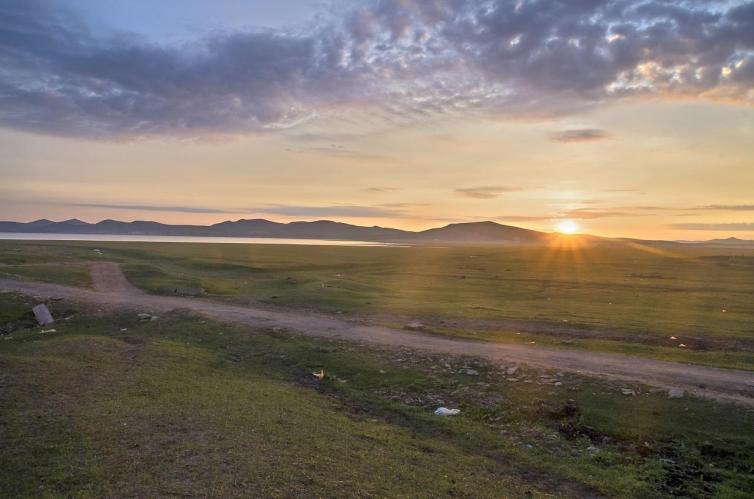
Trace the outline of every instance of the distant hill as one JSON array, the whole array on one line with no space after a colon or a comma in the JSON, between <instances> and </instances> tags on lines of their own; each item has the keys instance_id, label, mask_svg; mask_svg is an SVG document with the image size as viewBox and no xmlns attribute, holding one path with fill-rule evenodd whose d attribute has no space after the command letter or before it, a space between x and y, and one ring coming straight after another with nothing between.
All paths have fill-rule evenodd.
<instances>
[{"instance_id":1,"label":"distant hill","mask_svg":"<svg viewBox=\"0 0 754 499\"><path fill-rule=\"evenodd\" d=\"M543 242L550 239L551 235L547 233L486 221L484 222L460 223L452 224L439 228L435 228L416 233L412 236L415 240L425 242L444 242L467 241L490 243L502 242L517 243L532 243Z\"/></svg>"},{"instance_id":2,"label":"distant hill","mask_svg":"<svg viewBox=\"0 0 754 499\"><path fill-rule=\"evenodd\" d=\"M754 248L754 240L746 240L733 237L722 238L705 241L683 241L681 243L707 246L711 247L732 248Z\"/></svg>"},{"instance_id":3,"label":"distant hill","mask_svg":"<svg viewBox=\"0 0 754 499\"><path fill-rule=\"evenodd\" d=\"M557 234L542 232L488 221L452 224L422 231L411 231L375 226L361 226L327 220L281 223L263 219L242 219L234 221L226 221L207 226L197 225L172 225L149 221L122 222L108 219L93 224L76 219L58 222L42 219L27 223L0 221L0 232L11 233L43 233L102 235L136 235L169 236L273 238L317 239L424 244L440 243L447 244L537 244L546 243L561 236ZM735 238L717 239L706 241L644 241L637 239L611 239L588 235L579 235L581 244L618 245L629 243L660 245L700 245L731 248L754 248L754 242Z\"/></svg>"},{"instance_id":4,"label":"distant hill","mask_svg":"<svg viewBox=\"0 0 754 499\"><path fill-rule=\"evenodd\" d=\"M374 226L370 227L354 225L326 220L307 222L280 223L262 219L243 219L235 221L227 221L208 226L192 225L172 225L149 221L124 222L113 220L105 220L92 224L75 219L58 222L43 219L28 223L12 222L0 222L0 232L125 235L274 238L352 240L382 242L443 243L534 243L547 241L551 234L490 222L459 223L417 232Z\"/></svg>"}]
</instances>

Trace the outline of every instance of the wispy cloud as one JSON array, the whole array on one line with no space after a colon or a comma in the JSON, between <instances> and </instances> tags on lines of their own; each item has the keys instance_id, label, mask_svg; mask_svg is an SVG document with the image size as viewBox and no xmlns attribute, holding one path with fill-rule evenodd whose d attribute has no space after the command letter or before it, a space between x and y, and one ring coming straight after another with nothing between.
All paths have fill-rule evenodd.
<instances>
[{"instance_id":1,"label":"wispy cloud","mask_svg":"<svg viewBox=\"0 0 754 499\"><path fill-rule=\"evenodd\" d=\"M224 214L229 213L240 213L237 211L203 207L170 206L158 205L143 205L121 204L97 203L73 203L69 206L118 210L139 211L169 212L190 213Z\"/></svg>"},{"instance_id":2,"label":"wispy cloud","mask_svg":"<svg viewBox=\"0 0 754 499\"><path fill-rule=\"evenodd\" d=\"M625 0L532 2L461 0L368 0L345 3L338 9L327 8L303 29L222 31L178 45L158 44L133 35L92 29L62 3L44 0L5 0L0 3L0 126L57 135L112 139L151 136L201 136L278 131L329 113L363 109L391 121L421 120L451 113L500 117L545 117L568 114L641 95L718 99L751 104L754 71L751 35L754 30L754 8L750 2L667 0L660 2L630 2ZM553 140L572 142L604 139L604 131L586 129L561 131Z\"/></svg>"},{"instance_id":3,"label":"wispy cloud","mask_svg":"<svg viewBox=\"0 0 754 499\"><path fill-rule=\"evenodd\" d=\"M700 210L710 210L733 211L754 211L754 204L728 205L719 204L710 205L702 206L694 208Z\"/></svg>"},{"instance_id":4,"label":"wispy cloud","mask_svg":"<svg viewBox=\"0 0 754 499\"><path fill-rule=\"evenodd\" d=\"M374 193L378 193L391 192L399 190L399 188L395 187L373 186L375 187L369 187L362 189L363 192Z\"/></svg>"},{"instance_id":5,"label":"wispy cloud","mask_svg":"<svg viewBox=\"0 0 754 499\"><path fill-rule=\"evenodd\" d=\"M558 214L558 218L564 218L584 220L623 216L635 216L638 214L622 211L603 210L588 208L580 208Z\"/></svg>"},{"instance_id":6,"label":"wispy cloud","mask_svg":"<svg viewBox=\"0 0 754 499\"><path fill-rule=\"evenodd\" d=\"M603 140L611 137L611 134L604 130L600 129L571 129L557 132L550 135L550 140L555 142L566 143L593 142Z\"/></svg>"},{"instance_id":7,"label":"wispy cloud","mask_svg":"<svg viewBox=\"0 0 754 499\"><path fill-rule=\"evenodd\" d=\"M504 186L475 186L477 187L458 188L453 191L457 194L466 197L478 199L489 199L496 198L507 192L516 191L520 189Z\"/></svg>"},{"instance_id":8,"label":"wispy cloud","mask_svg":"<svg viewBox=\"0 0 754 499\"><path fill-rule=\"evenodd\" d=\"M407 215L398 209L372 206L344 205L318 206L309 206L287 205L280 204L249 209L251 212L287 216L314 217L343 217L366 218L401 218Z\"/></svg>"},{"instance_id":9,"label":"wispy cloud","mask_svg":"<svg viewBox=\"0 0 754 499\"><path fill-rule=\"evenodd\" d=\"M334 145L332 146L320 146L307 148L306 150L326 155L362 162L384 163L389 164L396 163L396 159L390 157L385 155L358 151L339 146Z\"/></svg>"},{"instance_id":10,"label":"wispy cloud","mask_svg":"<svg viewBox=\"0 0 754 499\"><path fill-rule=\"evenodd\" d=\"M518 222L539 221L550 220L556 217L551 216L528 216L510 215L505 216L495 217L494 220L505 222Z\"/></svg>"},{"instance_id":11,"label":"wispy cloud","mask_svg":"<svg viewBox=\"0 0 754 499\"><path fill-rule=\"evenodd\" d=\"M754 223L680 223L678 224L672 224L668 226L674 229L708 231L754 231Z\"/></svg>"}]
</instances>

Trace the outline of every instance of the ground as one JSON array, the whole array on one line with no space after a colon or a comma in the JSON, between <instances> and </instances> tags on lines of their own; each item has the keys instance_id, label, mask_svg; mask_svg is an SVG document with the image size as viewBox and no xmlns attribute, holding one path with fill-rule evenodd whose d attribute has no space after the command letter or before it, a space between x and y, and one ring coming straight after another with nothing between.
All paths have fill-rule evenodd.
<instances>
[{"instance_id":1,"label":"ground","mask_svg":"<svg viewBox=\"0 0 754 499\"><path fill-rule=\"evenodd\" d=\"M35 326L29 311L35 300L27 295L0 292L0 449L0 496L159 496L192 495L250 496L575 497L620 496L750 497L754 492L754 411L751 407L692 397L669 398L667 390L625 380L607 379L529 365L514 358L490 358L366 344L302 335L276 326L232 325L215 322L186 310L167 310L139 319L138 310L67 298L47 301L58 321L45 329ZM385 253L350 257L337 249L317 250L306 264L303 250L225 247L218 245L108 245L79 244L1 243L2 274L98 288L104 281L89 274L92 260L121 262L134 284L151 292L171 293L170 286L204 287L220 305L252 303L276 314L317 308L338 317L387 324L396 320L459 321L465 325L511 322L532 328L521 332L536 338L578 338L576 332L599 333L587 323L604 319L600 312L576 298L572 306L588 319L565 326L503 314L492 317L469 316L462 303L483 298L481 276L436 278L441 283L469 282L471 298L442 293L453 307L421 302L422 313L410 310L410 293L425 294L420 283L398 287L395 315L384 302L378 308L337 306L349 302L336 274L326 280L336 265L350 269L353 281L368 282L368 262L398 256ZM717 350L692 349L698 363L711 363L709 353L752 367L744 352L734 352L731 337L746 345L749 283L721 270L715 277L687 269L685 294L723 298L734 312L732 322L704 331ZM255 296L249 290L219 293L212 283L231 282L234 271L241 280L252 274L293 278L291 295L321 297L298 305L292 298ZM646 356L663 357L661 348L644 340L668 334L672 317L634 338L626 318L617 317L604 342L614 345L647 347ZM657 262L664 269L710 265L722 256L700 253ZM597 300L599 284L624 271L625 263L613 254L615 273L595 273L574 288L592 288ZM643 293L641 285L615 293L626 307L639 307L628 295ZM443 418L432 413L439 406L460 408L461 415ZM474 329L448 329L429 335L473 336ZM511 342L501 331L481 330L485 340ZM444 259L469 258L468 249L450 248ZM134 292L127 281L107 278L106 286ZM367 288L370 297L390 286L376 279ZM148 286L145 268L161 269L156 281ZM642 252L636 261L649 273L651 258ZM733 266L749 257L725 257ZM302 282L326 284L310 291ZM693 316L695 308L669 316ZM554 274L552 287L559 288L563 281ZM358 248L369 252L399 248ZM596 348L589 342L577 352ZM539 333L536 324L552 327ZM503 292L491 283L492 294Z\"/></svg>"},{"instance_id":2,"label":"ground","mask_svg":"<svg viewBox=\"0 0 754 499\"><path fill-rule=\"evenodd\" d=\"M49 332L25 323L26 298L3 293L3 309L19 312L10 339L0 342L2 446L0 496L75 495L260 495L387 496L406 495L484 497L542 495L583 497L605 495L636 497L669 494L697 496L745 497L754 490L754 413L750 410L692 398L675 399L642 386L520 367L509 376L510 365L490 364L478 359L424 354L415 351L373 348L279 332L226 326L178 312L143 322L135 314L105 315L65 302L51 303L56 315L68 316ZM436 417L431 412L439 405L461 408L461 415L451 418ZM321 382L311 374L322 369L326 376Z\"/></svg>"},{"instance_id":3,"label":"ground","mask_svg":"<svg viewBox=\"0 0 754 499\"><path fill-rule=\"evenodd\" d=\"M154 294L172 294L176 288L203 288L213 300L242 304L251 303L279 309L309 309L395 327L418 321L437 334L500 342L546 345L560 348L627 353L639 356L742 369L754 369L754 250L719 250L699 248L587 248L353 247L315 247L279 245L55 242L0 242L0 277L15 277L90 287L87 262L94 260L119 262L131 283Z\"/></svg>"}]
</instances>

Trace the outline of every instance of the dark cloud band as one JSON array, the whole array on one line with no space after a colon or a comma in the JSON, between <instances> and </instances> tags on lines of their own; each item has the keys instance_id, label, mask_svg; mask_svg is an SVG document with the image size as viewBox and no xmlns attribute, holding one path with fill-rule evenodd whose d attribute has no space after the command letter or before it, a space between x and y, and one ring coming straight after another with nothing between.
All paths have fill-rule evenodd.
<instances>
[{"instance_id":1,"label":"dark cloud band","mask_svg":"<svg viewBox=\"0 0 754 499\"><path fill-rule=\"evenodd\" d=\"M0 7L0 126L58 135L113 139L156 135L189 136L256 132L290 127L332 109L376 109L389 120L418 120L444 113L474 113L501 116L547 116L574 112L607 102L644 94L712 98L751 103L754 80L754 2L663 0L636 2L624 0L531 0L527 1L431 0L375 0L328 10L306 29L225 33L180 46L157 45L134 35L116 34L106 39L96 36L73 14L45 0L5 0Z\"/></svg>"}]
</instances>

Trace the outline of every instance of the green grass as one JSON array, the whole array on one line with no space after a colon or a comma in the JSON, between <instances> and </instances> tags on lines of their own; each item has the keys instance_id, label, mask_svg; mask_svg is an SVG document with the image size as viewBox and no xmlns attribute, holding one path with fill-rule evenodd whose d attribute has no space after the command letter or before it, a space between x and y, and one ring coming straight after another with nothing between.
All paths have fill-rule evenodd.
<instances>
[{"instance_id":1,"label":"green grass","mask_svg":"<svg viewBox=\"0 0 754 499\"><path fill-rule=\"evenodd\" d=\"M269 330L234 328L175 313L145 324L132 315L91 316L83 309L48 334L19 324L0 344L0 496L214 495L219 496L335 496L488 497L542 495L582 497L599 494L627 497L689 496L748 497L754 490L754 413L742 408L689 398L673 400L638 385L636 398L622 395L619 389L628 386L567 374L545 373L523 366L514 376L478 359L428 355L405 350L374 349ZM461 416L440 419L431 413L439 405L462 408ZM2 294L0 309L10 308L25 298ZM53 302L54 313L72 314L69 303ZM563 386L540 382L543 374L553 375ZM323 368L327 377L319 383L310 373Z\"/></svg>"},{"instance_id":2,"label":"green grass","mask_svg":"<svg viewBox=\"0 0 754 499\"><path fill-rule=\"evenodd\" d=\"M751 369L754 350L754 251L746 250L599 248L563 249L544 248L318 247L275 245L139 243L43 242L5 242L0 242L0 272L56 282L84 283L82 262L95 259L120 261L132 283L156 294L179 287L204 288L212 299L240 302L255 302L271 306L318 310L369 319L377 323L400 326L411 320L421 320L435 333L497 341L533 341L544 344L592 350L619 351L665 359ZM40 260L66 263L49 274L26 265ZM91 249L102 248L105 255L96 255Z\"/></svg>"}]
</instances>

